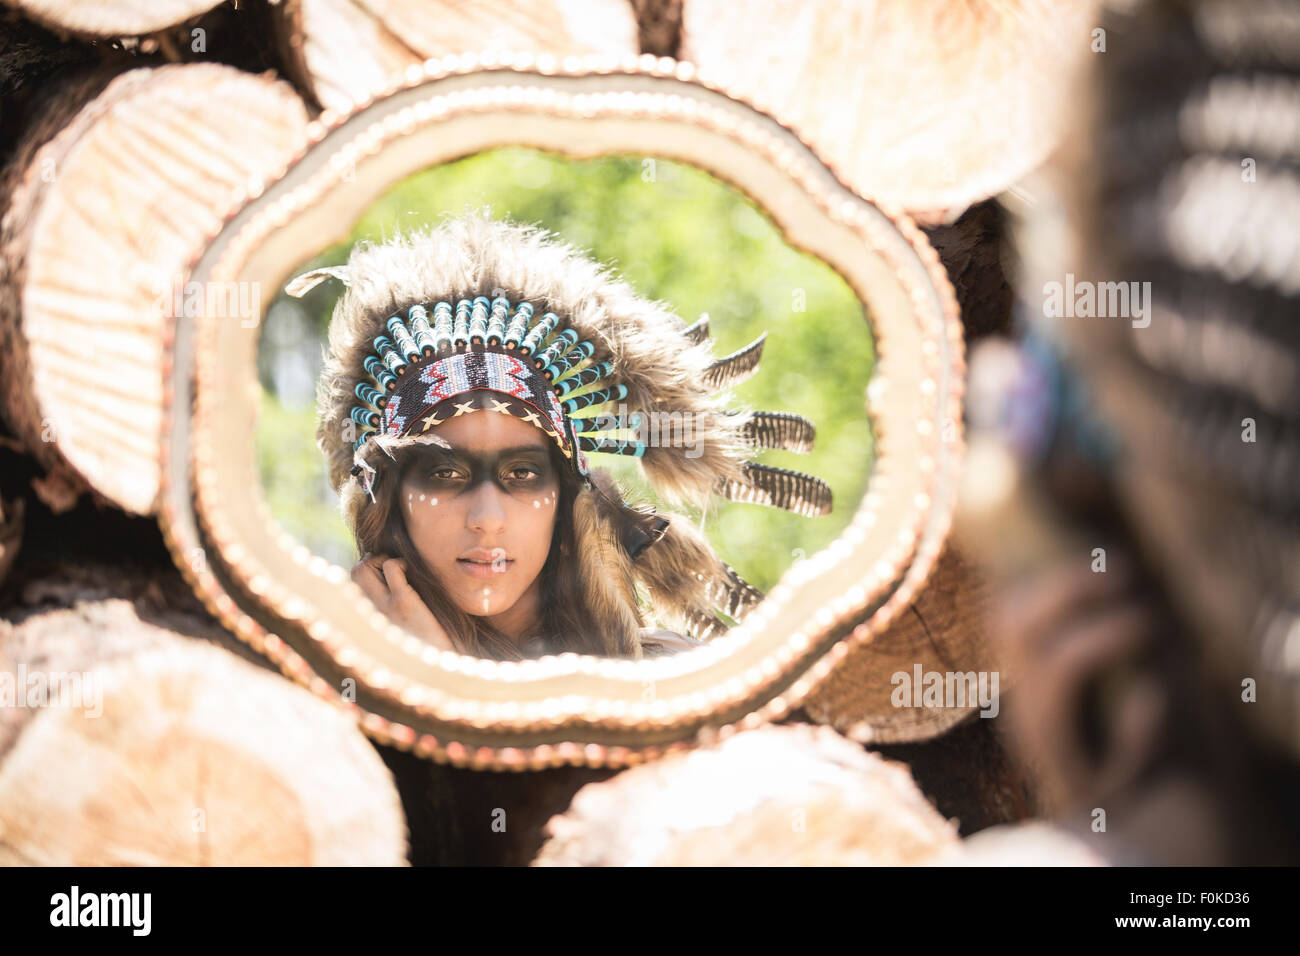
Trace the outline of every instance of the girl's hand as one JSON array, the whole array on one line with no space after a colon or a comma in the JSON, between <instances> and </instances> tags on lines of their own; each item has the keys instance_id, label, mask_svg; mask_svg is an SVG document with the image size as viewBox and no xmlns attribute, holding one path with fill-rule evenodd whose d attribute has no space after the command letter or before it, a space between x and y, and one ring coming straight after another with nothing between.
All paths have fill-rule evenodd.
<instances>
[{"instance_id":1,"label":"girl's hand","mask_svg":"<svg viewBox=\"0 0 1300 956\"><path fill-rule=\"evenodd\" d=\"M351 577L380 609L393 621L442 650L455 651L450 638L427 606L407 581L404 560L376 553L358 562L352 570Z\"/></svg>"}]
</instances>

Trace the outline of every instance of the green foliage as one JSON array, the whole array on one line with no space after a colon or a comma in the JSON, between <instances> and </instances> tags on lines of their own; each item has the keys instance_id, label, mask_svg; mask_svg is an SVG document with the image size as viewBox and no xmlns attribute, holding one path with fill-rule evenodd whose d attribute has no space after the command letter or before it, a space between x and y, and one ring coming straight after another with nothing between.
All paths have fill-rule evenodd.
<instances>
[{"instance_id":1,"label":"green foliage","mask_svg":"<svg viewBox=\"0 0 1300 956\"><path fill-rule=\"evenodd\" d=\"M264 388L256 433L259 472L272 515L279 524L312 550L340 564L350 567L356 548L338 512L337 498L326 481L324 459L314 440L314 419L310 409L286 408L274 393Z\"/></svg>"},{"instance_id":2,"label":"green foliage","mask_svg":"<svg viewBox=\"0 0 1300 956\"><path fill-rule=\"evenodd\" d=\"M629 155L577 160L533 149L503 148L423 171L395 186L367 211L345 241L304 264L302 269L345 262L351 246L360 239L375 241L486 205L497 217L540 224L609 265L646 297L662 301L689 323L707 311L717 356L728 354L768 332L759 373L733 390L732 407L798 412L816 422L817 435L813 453L756 452L756 461L819 475L833 488L833 514L812 519L756 505L718 501L706 515L695 515L722 557L760 590L769 590L794 560L826 547L848 523L864 491L873 456L872 435L864 414L865 390L874 361L874 349L861 304L842 278L825 264L786 245L778 230L741 192L700 170L662 159ZM274 380L263 361L263 381L268 391L258 432L263 475L276 519L306 544L343 564L355 553L324 479L324 462L313 441L314 424L311 406L286 407L276 400ZM592 465L609 469L628 487L655 503L634 460L594 454ZM327 281L303 299L323 343L338 284ZM275 337L264 337L264 352Z\"/></svg>"}]
</instances>

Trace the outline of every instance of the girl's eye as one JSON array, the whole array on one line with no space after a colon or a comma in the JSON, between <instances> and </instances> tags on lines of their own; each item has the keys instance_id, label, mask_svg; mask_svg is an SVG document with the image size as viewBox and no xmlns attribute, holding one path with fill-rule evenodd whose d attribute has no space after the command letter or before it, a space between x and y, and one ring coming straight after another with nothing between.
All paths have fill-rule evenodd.
<instances>
[{"instance_id":1,"label":"girl's eye","mask_svg":"<svg viewBox=\"0 0 1300 956\"><path fill-rule=\"evenodd\" d=\"M540 478L541 474L539 470L531 466L518 466L509 470L507 475L510 480L517 482L530 482ZM457 479L461 476L456 469L449 467L442 467L430 470L428 476L431 480L440 481L452 481Z\"/></svg>"}]
</instances>

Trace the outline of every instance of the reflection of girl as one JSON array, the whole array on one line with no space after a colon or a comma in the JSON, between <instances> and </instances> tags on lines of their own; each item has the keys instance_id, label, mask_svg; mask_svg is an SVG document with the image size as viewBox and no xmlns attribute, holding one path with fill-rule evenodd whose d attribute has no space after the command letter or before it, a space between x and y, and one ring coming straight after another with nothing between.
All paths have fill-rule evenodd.
<instances>
[{"instance_id":1,"label":"reflection of girl","mask_svg":"<svg viewBox=\"0 0 1300 956\"><path fill-rule=\"evenodd\" d=\"M308 273L289 286L298 295L329 274L348 284L331 321L328 358L319 387L317 437L361 556L352 577L387 616L436 646L500 660L568 651L623 657L655 656L695 646L728 626L718 612L737 619L762 596L719 559L686 517L628 506L610 475L589 467L586 451L637 456L654 488L677 502L704 507L711 492L815 515L830 510L830 491L819 479L743 460L751 447L809 448L813 426L799 416L764 412L727 413L713 396L756 369L761 343L714 363L703 320L691 327L542 230L474 216L446 221L437 229L377 246L357 246L346 267ZM675 623L684 634L645 626L644 596L654 614ZM657 412L679 429L646 434L645 420Z\"/></svg>"},{"instance_id":2,"label":"reflection of girl","mask_svg":"<svg viewBox=\"0 0 1300 956\"><path fill-rule=\"evenodd\" d=\"M562 634L569 639L555 648L607 655L633 655L639 642L676 650L699 643L665 631L643 636L638 623L625 613L625 601L610 602L604 588L584 588L584 584L607 581L619 556L609 548L602 561L579 541L599 541L590 495L580 496L581 485L559 449L537 428L513 416L490 413L490 398L469 396L478 410L446 420L427 433L448 441L448 449L433 443L408 445L395 452L394 463L376 474L374 504L362 510L355 533L361 550L372 556L354 568L354 579L400 623L438 643L453 646L446 632L474 635L468 645L489 656L507 658L532 650L545 651L552 642L536 641L537 648L521 647L532 634Z\"/></svg>"}]
</instances>

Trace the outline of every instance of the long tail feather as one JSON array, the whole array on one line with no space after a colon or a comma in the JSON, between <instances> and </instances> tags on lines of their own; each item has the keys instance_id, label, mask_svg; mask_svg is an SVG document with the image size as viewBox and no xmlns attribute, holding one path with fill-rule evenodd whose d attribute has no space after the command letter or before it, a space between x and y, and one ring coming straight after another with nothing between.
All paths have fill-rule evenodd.
<instances>
[{"instance_id":1,"label":"long tail feather","mask_svg":"<svg viewBox=\"0 0 1300 956\"><path fill-rule=\"evenodd\" d=\"M766 337L765 331L753 342L741 349L714 362L706 368L703 381L707 390L711 392L721 391L743 382L758 370Z\"/></svg>"},{"instance_id":2,"label":"long tail feather","mask_svg":"<svg viewBox=\"0 0 1300 956\"><path fill-rule=\"evenodd\" d=\"M734 501L761 504L809 516L827 515L832 509L832 493L830 488L821 478L803 473L747 461L744 465L744 479L719 481L717 494Z\"/></svg>"},{"instance_id":3,"label":"long tail feather","mask_svg":"<svg viewBox=\"0 0 1300 956\"><path fill-rule=\"evenodd\" d=\"M786 450L799 453L806 453L812 449L815 437L815 424L804 416L787 412L759 411L753 413L745 423L743 433L745 441L753 448Z\"/></svg>"}]
</instances>

